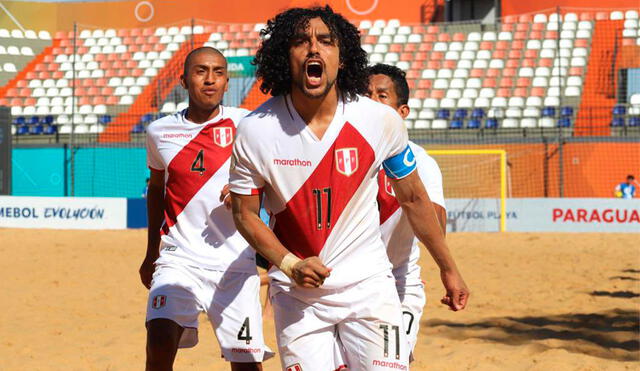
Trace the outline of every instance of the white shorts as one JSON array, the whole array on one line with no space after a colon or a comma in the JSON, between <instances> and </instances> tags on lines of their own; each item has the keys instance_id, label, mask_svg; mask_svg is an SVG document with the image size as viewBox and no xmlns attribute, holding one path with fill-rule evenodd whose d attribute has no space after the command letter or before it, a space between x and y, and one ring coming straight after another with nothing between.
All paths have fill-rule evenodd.
<instances>
[{"instance_id":1,"label":"white shorts","mask_svg":"<svg viewBox=\"0 0 640 371\"><path fill-rule=\"evenodd\" d=\"M261 362L273 356L273 352L264 344L261 308L259 296L260 281L258 274L216 271L177 264L162 264L156 266L149 295L146 321L162 318L172 320L184 328L179 347L186 348L195 346L198 341L198 314L203 311L207 313L221 348L222 356L229 362Z\"/></svg>"},{"instance_id":2,"label":"white shorts","mask_svg":"<svg viewBox=\"0 0 640 371\"><path fill-rule=\"evenodd\" d=\"M391 271L387 271L373 276L355 284L339 289L307 289L295 287L288 292L280 291L272 297L279 350L283 369L289 371L323 371L347 368L354 371L365 370L408 370L408 344L403 326L400 303Z\"/></svg>"},{"instance_id":3,"label":"white shorts","mask_svg":"<svg viewBox=\"0 0 640 371\"><path fill-rule=\"evenodd\" d=\"M403 316L403 327L406 333L409 344L410 356L410 360L413 361L413 351L417 341L417 337L420 326L420 322L422 315L424 306L426 302L426 296L424 290L424 285L422 283L415 285L405 286L403 290L399 290L399 296L401 301Z\"/></svg>"}]
</instances>

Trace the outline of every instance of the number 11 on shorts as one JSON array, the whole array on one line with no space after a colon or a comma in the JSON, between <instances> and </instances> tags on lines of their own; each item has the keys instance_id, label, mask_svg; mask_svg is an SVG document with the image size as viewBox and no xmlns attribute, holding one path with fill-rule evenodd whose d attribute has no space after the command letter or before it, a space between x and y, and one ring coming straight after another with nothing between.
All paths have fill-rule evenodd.
<instances>
[{"instance_id":1,"label":"number 11 on shorts","mask_svg":"<svg viewBox=\"0 0 640 371\"><path fill-rule=\"evenodd\" d=\"M384 344L384 357L389 357L389 325L384 324L379 326L383 330ZM399 326L392 325L391 328L395 333L395 359L400 359L400 341Z\"/></svg>"}]
</instances>

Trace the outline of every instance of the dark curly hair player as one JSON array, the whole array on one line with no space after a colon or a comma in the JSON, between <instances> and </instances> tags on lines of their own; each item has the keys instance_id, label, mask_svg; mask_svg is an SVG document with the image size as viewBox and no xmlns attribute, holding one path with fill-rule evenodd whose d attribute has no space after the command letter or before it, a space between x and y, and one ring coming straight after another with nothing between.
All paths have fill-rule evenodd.
<instances>
[{"instance_id":1,"label":"dark curly hair player","mask_svg":"<svg viewBox=\"0 0 640 371\"><path fill-rule=\"evenodd\" d=\"M339 14L334 12L329 6L313 8L295 8L284 11L268 21L266 28L261 31L262 43L253 62L257 67L256 76L262 80L261 87L261 92L275 96L291 93L292 82L291 67L289 51L292 42L299 42L311 19L318 18L328 27L331 40L339 47L339 66L336 80L330 81L326 88L330 89L336 82L339 91L348 99L356 99L356 95L364 95L367 90L367 54L361 47L359 30Z\"/></svg>"},{"instance_id":2,"label":"dark curly hair player","mask_svg":"<svg viewBox=\"0 0 640 371\"><path fill-rule=\"evenodd\" d=\"M368 84L365 53L361 48L357 29L329 7L287 10L270 20L262 33L264 40L255 60L262 90L273 96L239 123L234 144L230 178L232 212L236 227L250 245L273 265L269 272L271 297L282 370L322 371L348 368L354 370L409 369L409 342L403 327L402 309L380 228L381 215L376 204L378 171L384 167L388 182L417 237L431 252L439 266L446 293L441 302L454 310L462 310L467 303L468 291L444 240L433 206L416 170L416 159L408 143L407 131L402 119L394 109L364 96ZM272 217L271 229L260 218L261 199Z\"/></svg>"}]
</instances>

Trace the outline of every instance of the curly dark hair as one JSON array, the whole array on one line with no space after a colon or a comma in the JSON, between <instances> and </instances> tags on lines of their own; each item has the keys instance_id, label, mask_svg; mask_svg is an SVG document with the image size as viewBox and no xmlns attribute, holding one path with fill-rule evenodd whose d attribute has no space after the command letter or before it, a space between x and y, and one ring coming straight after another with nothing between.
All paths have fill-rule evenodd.
<instances>
[{"instance_id":1,"label":"curly dark hair","mask_svg":"<svg viewBox=\"0 0 640 371\"><path fill-rule=\"evenodd\" d=\"M397 98L397 102L398 106L407 104L409 97L409 89L408 84L406 78L406 73L399 68L391 65L383 64L377 64L368 68L368 76L379 74L388 76L392 80Z\"/></svg>"},{"instance_id":2,"label":"curly dark hair","mask_svg":"<svg viewBox=\"0 0 640 371\"><path fill-rule=\"evenodd\" d=\"M361 48L359 30L341 15L334 12L329 5L324 7L298 8L288 9L268 21L265 29L261 30L260 34L263 40L252 63L257 66L256 77L262 80L260 89L265 95L269 93L273 96L285 95L291 92L292 81L289 60L289 54L291 38L307 27L310 19L319 18L326 24L330 31L332 37L338 41L341 68L338 72L337 79L337 88L348 100L357 99L357 94L364 95L367 91L367 67L368 61L366 52Z\"/></svg>"}]
</instances>

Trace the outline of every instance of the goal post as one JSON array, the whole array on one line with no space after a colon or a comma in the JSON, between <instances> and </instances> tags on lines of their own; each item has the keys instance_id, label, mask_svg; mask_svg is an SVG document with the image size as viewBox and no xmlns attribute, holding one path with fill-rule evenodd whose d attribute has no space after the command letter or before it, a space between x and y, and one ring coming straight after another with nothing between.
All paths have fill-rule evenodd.
<instances>
[{"instance_id":1,"label":"goal post","mask_svg":"<svg viewBox=\"0 0 640 371\"><path fill-rule=\"evenodd\" d=\"M507 154L505 150L499 149L449 149L445 150L427 150L427 153L434 158L439 165L443 174L443 188L447 198L448 183L452 182L447 178L447 174L464 177L469 175L468 171L470 167L479 167L481 164L494 163L494 160L486 161L461 161L463 162L453 160L453 156L463 156L463 158L469 156L493 156L497 159L499 175L499 191L492 194L493 190L478 190L468 189L464 190L467 194L460 194L454 195L454 197L467 198L489 198L494 197L500 199L500 204L499 211L500 215L499 230L502 232L506 231L506 219L507 215L506 210L507 188ZM474 186L483 183L478 180L474 182ZM486 180L490 184L492 179ZM489 177L493 177L489 174L485 175ZM482 169L475 169L481 172Z\"/></svg>"}]
</instances>

